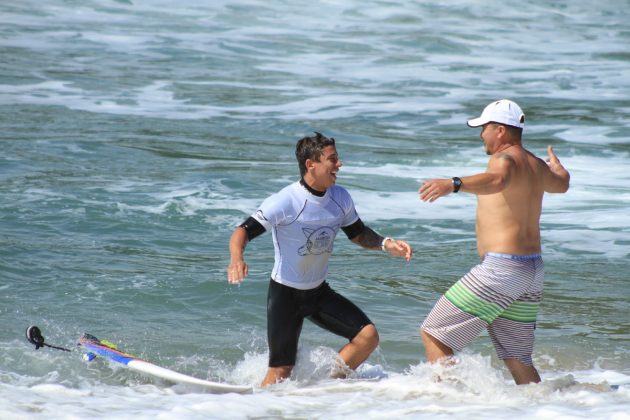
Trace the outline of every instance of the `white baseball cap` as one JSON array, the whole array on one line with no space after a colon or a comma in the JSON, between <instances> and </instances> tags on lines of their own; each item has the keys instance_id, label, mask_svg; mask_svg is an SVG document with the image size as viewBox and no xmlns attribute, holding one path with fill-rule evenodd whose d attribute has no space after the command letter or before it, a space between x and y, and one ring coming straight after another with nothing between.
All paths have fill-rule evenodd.
<instances>
[{"instance_id":1,"label":"white baseball cap","mask_svg":"<svg viewBox=\"0 0 630 420\"><path fill-rule=\"evenodd\" d=\"M498 123L520 128L524 128L525 116L518 104L510 100L503 99L491 103L485 107L480 117L469 120L467 123L469 127L478 127L486 124L490 122Z\"/></svg>"}]
</instances>

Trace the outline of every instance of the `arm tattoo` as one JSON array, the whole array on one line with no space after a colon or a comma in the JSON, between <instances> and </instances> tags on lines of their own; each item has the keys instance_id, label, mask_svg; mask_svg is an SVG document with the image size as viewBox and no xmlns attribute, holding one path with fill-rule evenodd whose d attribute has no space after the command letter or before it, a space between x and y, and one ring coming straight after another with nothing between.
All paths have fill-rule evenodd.
<instances>
[{"instance_id":1,"label":"arm tattoo","mask_svg":"<svg viewBox=\"0 0 630 420\"><path fill-rule=\"evenodd\" d=\"M510 155L506 153L501 153L496 155L496 158L499 159L511 161L513 163L515 162L513 157Z\"/></svg>"},{"instance_id":2,"label":"arm tattoo","mask_svg":"<svg viewBox=\"0 0 630 420\"><path fill-rule=\"evenodd\" d=\"M356 236L351 241L365 248L370 249L379 249L384 238L378 234L371 229L367 226L364 226L364 229Z\"/></svg>"}]
</instances>

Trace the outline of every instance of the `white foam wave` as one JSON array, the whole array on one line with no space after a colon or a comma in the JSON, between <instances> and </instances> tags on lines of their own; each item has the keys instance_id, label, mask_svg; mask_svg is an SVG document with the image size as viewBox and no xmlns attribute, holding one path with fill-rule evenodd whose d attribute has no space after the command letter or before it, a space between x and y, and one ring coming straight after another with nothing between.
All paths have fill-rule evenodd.
<instances>
[{"instance_id":1,"label":"white foam wave","mask_svg":"<svg viewBox=\"0 0 630 420\"><path fill-rule=\"evenodd\" d=\"M258 386L267 369L267 352L245 352L243 359L232 366L213 367L209 375L216 378L217 373L229 383L254 385L256 391L250 395L229 394L213 395L194 388L153 381L131 373L118 365L111 375L135 377L134 381L115 379L115 385L109 384L111 377L93 378L77 378L72 380L73 386L67 385L57 374L41 378L33 385L33 378L16 375L10 383L0 382L0 416L7 418L42 416L53 419L60 418L109 417L124 417L130 415L141 419L162 418L184 419L209 417L223 419L257 417L320 417L324 412L328 419L363 419L373 413L375 418L416 418L420 416L447 416L455 418L489 418L507 419L536 417L542 413L553 413L564 416L578 416L587 412L591 418L623 417L630 402L630 376L623 372L598 368L572 372L554 371L542 372L542 382L536 385L516 386L503 366L494 364L490 357L464 351L458 355L458 364L448 367L423 363L416 364L403 371L395 371L371 362L382 357L376 353L345 380L329 378L337 356L336 350L325 346L303 343L299 348L297 364L290 379L279 384L263 389ZM189 357L179 363L198 365L203 362L203 358ZM617 385L619 389L615 391L609 385Z\"/></svg>"}]
</instances>

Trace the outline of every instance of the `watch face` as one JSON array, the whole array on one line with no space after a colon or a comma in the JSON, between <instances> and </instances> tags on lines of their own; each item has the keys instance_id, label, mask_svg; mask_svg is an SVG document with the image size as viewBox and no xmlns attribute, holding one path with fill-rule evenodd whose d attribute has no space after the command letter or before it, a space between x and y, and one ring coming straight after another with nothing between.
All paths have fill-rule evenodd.
<instances>
[{"instance_id":1,"label":"watch face","mask_svg":"<svg viewBox=\"0 0 630 420\"><path fill-rule=\"evenodd\" d=\"M452 179L453 184L453 188L454 192L458 192L462 184L461 178L455 177Z\"/></svg>"}]
</instances>

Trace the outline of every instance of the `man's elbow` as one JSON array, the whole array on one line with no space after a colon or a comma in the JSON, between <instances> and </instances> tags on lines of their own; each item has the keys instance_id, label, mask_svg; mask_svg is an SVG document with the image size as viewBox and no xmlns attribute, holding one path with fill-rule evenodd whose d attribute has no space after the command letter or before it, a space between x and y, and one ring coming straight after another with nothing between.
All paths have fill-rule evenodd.
<instances>
[{"instance_id":1,"label":"man's elbow","mask_svg":"<svg viewBox=\"0 0 630 420\"><path fill-rule=\"evenodd\" d=\"M570 182L568 178L567 179L554 185L553 188L550 189L546 192L553 193L565 193L569 190L570 186Z\"/></svg>"},{"instance_id":2,"label":"man's elbow","mask_svg":"<svg viewBox=\"0 0 630 420\"><path fill-rule=\"evenodd\" d=\"M560 193L565 193L569 190L570 184L570 175L567 171L565 178L563 180Z\"/></svg>"},{"instance_id":3,"label":"man's elbow","mask_svg":"<svg viewBox=\"0 0 630 420\"><path fill-rule=\"evenodd\" d=\"M229 241L230 245L234 245L244 247L244 246L249 240L247 231L244 227L240 226L236 227L231 236Z\"/></svg>"}]
</instances>

